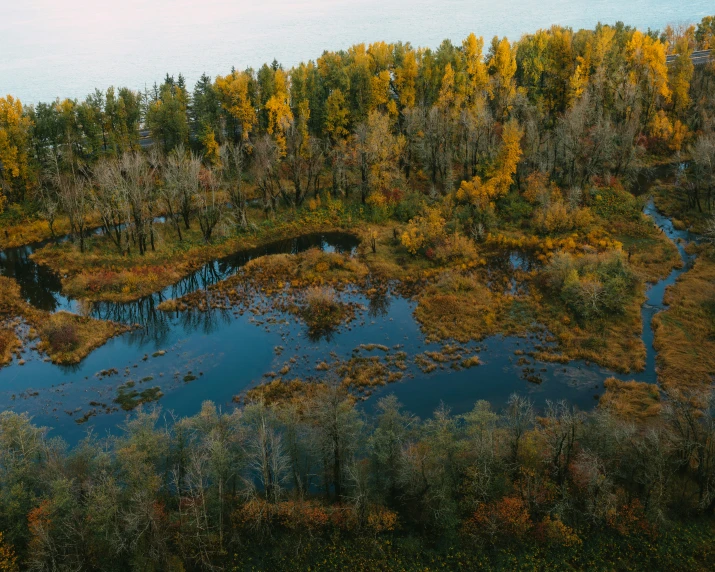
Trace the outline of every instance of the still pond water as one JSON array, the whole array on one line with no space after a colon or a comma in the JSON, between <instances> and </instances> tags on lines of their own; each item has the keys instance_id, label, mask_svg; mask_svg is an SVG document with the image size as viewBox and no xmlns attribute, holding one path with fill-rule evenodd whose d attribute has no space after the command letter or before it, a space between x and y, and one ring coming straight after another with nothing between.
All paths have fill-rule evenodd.
<instances>
[{"instance_id":1,"label":"still pond water","mask_svg":"<svg viewBox=\"0 0 715 572\"><path fill-rule=\"evenodd\" d=\"M119 386L129 380L137 381L137 388L159 386L164 394L160 406L182 416L196 413L207 398L226 408L232 408L232 397L265 380L265 375L291 363L290 379L320 375L315 366L322 361L348 360L361 344L379 344L390 348L388 355L404 350L411 358L425 351L440 351L441 344L428 344L412 314L416 303L393 292L371 300L355 289L340 293L343 299L362 305L356 320L327 338L311 339L304 324L276 310L264 315L223 310L168 313L155 310L159 303L205 288L237 272L249 259L266 254L303 252L309 248L352 253L357 245L355 237L343 234L314 234L235 254L209 264L167 289L132 303L100 303L86 309L61 294L59 278L28 258L38 244L0 252L0 274L16 278L26 299L34 305L49 311L70 310L143 327L111 340L74 367L55 366L31 349L25 350L23 367L15 361L0 371L0 409L30 412L38 423L53 427L55 433L74 443L90 426L101 433L112 430L126 417L126 412L103 413L90 402L112 405ZM456 413L467 412L479 398L488 400L499 409L513 392L529 395L539 406L547 399L566 399L584 409L592 408L603 389L603 381L614 373L581 360L559 365L521 359L515 352L526 353L542 342L536 335L525 338L494 336L467 348L479 352L481 366L454 371L447 365L427 374L410 361L403 380L380 388L364 406L369 410L379 396L393 392L412 413L428 417L442 401ZM686 231L679 231L648 202L645 211L677 246L686 266L672 271L669 277L649 287L643 310L643 337L647 350L646 370L617 378L656 382L651 319L663 306L663 292L693 261L685 251L685 243L694 238ZM93 409L100 413L81 426L75 421ZM503 262L508 267L525 263L516 253ZM115 367L119 374L101 378L98 372ZM384 355L381 350L362 350L359 355ZM537 375L541 383L530 382ZM161 349L167 354L154 357ZM186 383L186 376L197 378Z\"/></svg>"}]
</instances>

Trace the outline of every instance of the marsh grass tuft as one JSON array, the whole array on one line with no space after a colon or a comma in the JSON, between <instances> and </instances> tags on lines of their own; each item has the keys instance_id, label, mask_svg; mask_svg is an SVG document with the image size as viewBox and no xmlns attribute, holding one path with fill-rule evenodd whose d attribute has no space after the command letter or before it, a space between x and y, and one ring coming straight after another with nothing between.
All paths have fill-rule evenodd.
<instances>
[{"instance_id":1,"label":"marsh grass tuft","mask_svg":"<svg viewBox=\"0 0 715 572\"><path fill-rule=\"evenodd\" d=\"M661 411L661 400L658 385L633 381L622 381L615 378L609 378L604 383L606 390L600 399L599 406L622 418L629 420L643 420L657 417Z\"/></svg>"}]
</instances>

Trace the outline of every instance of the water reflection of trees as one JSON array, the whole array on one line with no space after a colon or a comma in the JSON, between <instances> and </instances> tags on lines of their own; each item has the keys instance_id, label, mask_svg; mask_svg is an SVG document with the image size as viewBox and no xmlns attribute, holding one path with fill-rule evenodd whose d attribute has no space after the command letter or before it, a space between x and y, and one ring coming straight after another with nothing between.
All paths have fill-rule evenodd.
<instances>
[{"instance_id":1,"label":"water reflection of trees","mask_svg":"<svg viewBox=\"0 0 715 572\"><path fill-rule=\"evenodd\" d=\"M36 307L50 312L64 308L100 319L141 326L126 336L133 343L141 344L151 341L161 345L168 337L175 317L187 331L200 331L206 334L216 331L220 324L231 321L231 312L223 309L213 309L207 304L208 311L196 312L167 313L156 309L165 300L176 299L213 286L233 275L250 260L265 255L302 252L311 248L347 253L353 251L359 242L356 237L343 233L315 233L291 239L283 239L267 245L242 251L207 264L162 291L135 301L123 303L110 302L79 303L71 304L61 294L62 286L60 277L47 267L35 263L29 256L35 251L31 245L0 251L0 274L14 278L20 286L23 298ZM389 306L389 300L384 296L378 295L370 299L370 316L385 315ZM333 332L324 332L320 337L330 339Z\"/></svg>"},{"instance_id":2,"label":"water reflection of trees","mask_svg":"<svg viewBox=\"0 0 715 572\"><path fill-rule=\"evenodd\" d=\"M224 308L212 308L208 307L205 311L192 310L179 313L180 322L184 330L194 332L199 331L205 335L209 335L219 330L221 326L226 326L231 323L232 317L232 312Z\"/></svg>"},{"instance_id":3,"label":"water reflection of trees","mask_svg":"<svg viewBox=\"0 0 715 572\"><path fill-rule=\"evenodd\" d=\"M22 297L35 307L43 310L54 311L62 305L61 288L61 280L55 273L48 268L37 264L29 257L35 250L29 246L13 248L0 252L0 275L14 278L19 285Z\"/></svg>"},{"instance_id":4,"label":"water reflection of trees","mask_svg":"<svg viewBox=\"0 0 715 572\"><path fill-rule=\"evenodd\" d=\"M137 343L143 343L150 340L160 343L166 340L171 328L171 320L168 314L156 308L163 300L162 294L144 297L134 302L126 303L100 302L95 303L92 310L92 316L99 319L129 324L135 324L142 327L132 331L128 336L129 341Z\"/></svg>"},{"instance_id":5,"label":"water reflection of trees","mask_svg":"<svg viewBox=\"0 0 715 572\"><path fill-rule=\"evenodd\" d=\"M162 293L142 298L138 301L127 303L118 303L98 302L93 305L91 315L95 318L129 324L135 324L141 327L131 331L126 337L131 343L142 344L151 341L158 345L166 342L176 319L183 329L188 333L199 331L206 335L216 331L220 325L230 323L232 316L231 310L207 307L206 311L195 311L169 312L159 310L158 306L167 299L173 298Z\"/></svg>"},{"instance_id":6,"label":"water reflection of trees","mask_svg":"<svg viewBox=\"0 0 715 572\"><path fill-rule=\"evenodd\" d=\"M385 292L380 291L369 298L368 309L368 316L371 318L383 317L387 315L391 304L391 297Z\"/></svg>"}]
</instances>

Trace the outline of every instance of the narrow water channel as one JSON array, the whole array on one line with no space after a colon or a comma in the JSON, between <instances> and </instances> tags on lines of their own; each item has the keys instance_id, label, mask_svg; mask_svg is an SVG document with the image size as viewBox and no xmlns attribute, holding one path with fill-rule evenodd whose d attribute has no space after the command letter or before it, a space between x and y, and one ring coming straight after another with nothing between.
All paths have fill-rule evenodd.
<instances>
[{"instance_id":1,"label":"narrow water channel","mask_svg":"<svg viewBox=\"0 0 715 572\"><path fill-rule=\"evenodd\" d=\"M101 411L112 404L118 386L130 380L139 388L159 386L165 396L159 401L163 409L183 416L196 413L205 399L230 409L234 396L267 378L264 374L290 366L290 379L318 376L317 363L359 355L386 355L383 349L357 349L363 344L379 344L388 348L387 356L404 350L410 357L426 351L439 351L443 345L427 343L413 315L415 303L392 292L378 299L368 299L355 288L342 293L343 299L361 305L358 319L326 339L310 340L303 325L277 311L259 317L226 310L192 311L166 314L155 309L160 302L208 287L228 277L253 258L267 254L296 253L312 248L352 253L358 240L347 233L313 234L246 251L212 262L169 288L131 303L101 303L92 305L91 315L144 327L109 341L74 367L53 366L31 348L25 348L22 367L15 361L0 370L0 408L29 412L39 424L48 425L71 443L81 438L89 425L100 432L113 431L126 415L122 410L109 414ZM534 334L525 338L496 336L468 346L469 351L479 350L481 366L453 371L447 363L428 374L411 364L401 380L378 389L373 396L395 393L407 409L422 417L429 416L442 401L456 413L468 411L477 399L489 400L495 408L503 405L513 391L530 395L538 405L549 399L566 399L584 409L592 408L603 389L603 381L614 373L593 364L578 360L565 364L546 364L522 357L544 341ZM42 309L78 311L78 303L63 296L59 279L51 272L31 261L30 255L38 245L0 251L0 274L16 278L27 301ZM652 316L663 308L664 289L692 265L692 257L685 252L685 243L695 238L686 231L680 231L648 201L644 211L677 246L685 265L649 288L642 312L644 342L647 349L646 370L617 378L656 382ZM75 421L91 411L99 412L84 425ZM526 264L516 254L508 260L512 266ZM113 367L119 373L109 377L98 374ZM377 399L369 399L365 407L372 408ZM535 374L543 382L531 383ZM154 356L160 350L166 354Z\"/></svg>"}]
</instances>

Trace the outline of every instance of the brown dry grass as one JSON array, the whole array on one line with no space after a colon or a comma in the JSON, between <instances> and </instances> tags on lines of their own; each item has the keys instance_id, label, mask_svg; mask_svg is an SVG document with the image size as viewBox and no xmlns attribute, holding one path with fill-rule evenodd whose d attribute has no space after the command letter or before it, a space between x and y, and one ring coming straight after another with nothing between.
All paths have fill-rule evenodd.
<instances>
[{"instance_id":1,"label":"brown dry grass","mask_svg":"<svg viewBox=\"0 0 715 572\"><path fill-rule=\"evenodd\" d=\"M415 316L424 331L431 340L444 340L453 339L463 343L473 340L479 340L496 333L509 333L513 326L502 319L510 302L510 298L491 292L488 287L474 275L464 275L456 271L447 271L441 275L437 281L427 286L422 293L417 296L418 305L415 311Z\"/></svg>"},{"instance_id":2,"label":"brown dry grass","mask_svg":"<svg viewBox=\"0 0 715 572\"><path fill-rule=\"evenodd\" d=\"M418 305L414 313L423 330L431 340L453 339L463 343L496 334L523 335L530 330L538 330L538 324L543 324L554 336L559 345L558 352L537 352L536 357L545 361L567 361L573 359L585 359L620 372L638 371L644 369L646 352L642 339L641 305L644 299L644 290L641 285L622 315L605 317L579 325L567 312L560 300L545 298L534 285L528 294L519 297L492 291L482 282L477 274L463 275L453 270L444 273L437 281L427 286L417 297Z\"/></svg>"},{"instance_id":3,"label":"brown dry grass","mask_svg":"<svg viewBox=\"0 0 715 572\"><path fill-rule=\"evenodd\" d=\"M711 384L715 372L715 247L702 247L693 268L680 276L675 284L669 287L666 291L664 302L669 305L668 309L656 315L653 321L654 335L654 345L658 353L657 357L660 381L664 386L675 385L682 387L701 387L705 384Z\"/></svg>"},{"instance_id":4,"label":"brown dry grass","mask_svg":"<svg viewBox=\"0 0 715 572\"><path fill-rule=\"evenodd\" d=\"M298 309L297 313L308 326L311 333L316 334L329 331L337 327L344 321L352 319L354 312L351 306L340 301L332 288L321 286L310 286L305 292L303 305Z\"/></svg>"},{"instance_id":5,"label":"brown dry grass","mask_svg":"<svg viewBox=\"0 0 715 572\"><path fill-rule=\"evenodd\" d=\"M325 391L327 388L326 384L308 382L300 379L286 380L278 378L266 383L262 384L248 390L242 400L247 403L261 401L267 405L284 404L293 403L301 409L305 408L307 402L321 392ZM241 396L234 396L233 401L237 403L242 401Z\"/></svg>"},{"instance_id":6,"label":"brown dry grass","mask_svg":"<svg viewBox=\"0 0 715 572\"><path fill-rule=\"evenodd\" d=\"M127 326L115 323L77 315L66 312L58 312L45 318L43 326L38 329L41 340L39 348L46 352L54 363L67 364L78 363L94 350L100 347L113 337L129 330ZM55 343L50 336L50 332L59 328L65 328L69 331L73 331L76 342L64 345Z\"/></svg>"},{"instance_id":7,"label":"brown dry grass","mask_svg":"<svg viewBox=\"0 0 715 572\"><path fill-rule=\"evenodd\" d=\"M21 345L20 341L12 329L4 328L0 328L0 367L9 363L12 358L13 352L17 350Z\"/></svg>"},{"instance_id":8,"label":"brown dry grass","mask_svg":"<svg viewBox=\"0 0 715 572\"><path fill-rule=\"evenodd\" d=\"M659 390L656 385L642 382L630 381L625 382L614 378L609 378L604 383L606 390L600 399L599 406L625 419L642 421L646 419L656 417L660 414L662 406Z\"/></svg>"},{"instance_id":9,"label":"brown dry grass","mask_svg":"<svg viewBox=\"0 0 715 572\"><path fill-rule=\"evenodd\" d=\"M363 229L361 233L362 242L360 248L360 255L369 268L370 272L377 278L384 280L399 280L403 282L415 281L434 273L435 265L424 257L411 255L401 244L399 240L395 238L395 230L398 235L403 231L398 223L379 226L373 226L369 229ZM373 232L375 233L376 250L375 254L368 246Z\"/></svg>"},{"instance_id":10,"label":"brown dry grass","mask_svg":"<svg viewBox=\"0 0 715 572\"><path fill-rule=\"evenodd\" d=\"M625 373L644 370L645 365L646 349L642 339L641 306L644 300L643 286L639 286L639 291L628 304L623 314L594 319L580 326L568 315L560 304L538 298L535 306L539 322L545 324L558 341L560 353L544 352L534 356L545 361L563 362L567 359L585 359L613 370Z\"/></svg>"},{"instance_id":11,"label":"brown dry grass","mask_svg":"<svg viewBox=\"0 0 715 572\"><path fill-rule=\"evenodd\" d=\"M0 225L1 230L0 235L0 249L11 248L33 243L44 241L53 238L47 221L34 218L29 218L18 224L8 224L4 226ZM58 216L53 226L55 236L60 236L68 234L70 230L69 218L65 216ZM90 227L99 225L97 218L93 216L90 220Z\"/></svg>"},{"instance_id":12,"label":"brown dry grass","mask_svg":"<svg viewBox=\"0 0 715 572\"><path fill-rule=\"evenodd\" d=\"M314 232L345 230L342 219L326 217L322 218L279 221L273 226L261 227L256 233L237 236L219 237L211 244L207 244L203 239L196 223L184 235L184 242L179 242L172 227L167 224L155 224L156 250L147 252L143 257L134 249L130 255L120 255L107 237L100 237L87 241L87 252L81 253L78 245L68 242L58 245L50 245L33 253L33 259L37 262L48 266L62 276L63 291L73 297L96 301L100 300L124 302L134 300L167 287L210 261L244 250L272 242Z\"/></svg>"},{"instance_id":13,"label":"brown dry grass","mask_svg":"<svg viewBox=\"0 0 715 572\"><path fill-rule=\"evenodd\" d=\"M630 253L629 263L634 272L643 280L647 282L655 282L668 276L672 269L682 267L683 263L674 244L662 233L656 230L654 225L650 224L648 230L644 233L642 224L634 225L626 229L620 229L629 233L619 235L619 239L623 244L623 250Z\"/></svg>"},{"instance_id":14,"label":"brown dry grass","mask_svg":"<svg viewBox=\"0 0 715 572\"><path fill-rule=\"evenodd\" d=\"M350 283L354 284L362 282L369 272L367 266L358 260L347 255L320 251L319 249L310 249L304 252L296 254L281 254L264 256L250 261L245 265L243 275L232 277L215 287L215 289L231 288L243 280L248 280L269 293L283 288L288 281L293 288L300 288L305 286L338 285Z\"/></svg>"},{"instance_id":15,"label":"brown dry grass","mask_svg":"<svg viewBox=\"0 0 715 572\"><path fill-rule=\"evenodd\" d=\"M0 277L0 318L9 318L20 317L29 324L40 337L39 349L47 353L53 363L66 364L77 363L87 355L113 337L129 330L128 326L63 312L53 314L33 308L22 299L19 286L10 278ZM59 331L63 332L61 336L54 335Z\"/></svg>"}]
</instances>

